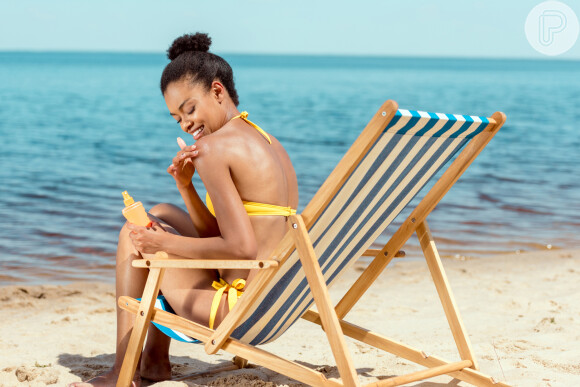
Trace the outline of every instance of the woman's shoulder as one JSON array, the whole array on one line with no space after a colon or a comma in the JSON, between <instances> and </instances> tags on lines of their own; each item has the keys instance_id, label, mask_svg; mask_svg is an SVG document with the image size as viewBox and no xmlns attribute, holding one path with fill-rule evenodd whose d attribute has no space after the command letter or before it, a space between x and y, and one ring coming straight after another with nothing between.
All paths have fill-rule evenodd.
<instances>
[{"instance_id":1,"label":"woman's shoulder","mask_svg":"<svg viewBox=\"0 0 580 387\"><path fill-rule=\"evenodd\" d=\"M195 142L196 148L198 150L198 154L195 159L195 160L199 161L210 160L221 153L223 150L224 145L222 141L214 134L207 136L205 136L199 139Z\"/></svg>"},{"instance_id":2,"label":"woman's shoulder","mask_svg":"<svg viewBox=\"0 0 580 387\"><path fill-rule=\"evenodd\" d=\"M257 163L264 164L271 156L272 152L277 153L285 153L283 146L274 136L266 132L269 137L266 138L256 130L251 128L243 120L236 120L227 123L221 129L201 138L195 143L199 152L197 158L202 158L211 162L211 160L219 160L232 166L236 166L249 163Z\"/></svg>"},{"instance_id":3,"label":"woman's shoulder","mask_svg":"<svg viewBox=\"0 0 580 387\"><path fill-rule=\"evenodd\" d=\"M231 156L237 153L236 149L240 148L241 142L243 139L234 131L224 130L225 128L220 129L220 130L199 139L195 142L198 152L196 159L210 160L214 159L218 160L227 160Z\"/></svg>"}]
</instances>

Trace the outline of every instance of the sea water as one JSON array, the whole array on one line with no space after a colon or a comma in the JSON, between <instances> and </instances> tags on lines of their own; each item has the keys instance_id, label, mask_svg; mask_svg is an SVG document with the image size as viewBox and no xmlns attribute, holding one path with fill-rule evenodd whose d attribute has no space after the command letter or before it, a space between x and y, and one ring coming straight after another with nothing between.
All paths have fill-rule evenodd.
<instances>
[{"instance_id":1,"label":"sea water","mask_svg":"<svg viewBox=\"0 0 580 387\"><path fill-rule=\"evenodd\" d=\"M384 100L393 99L404 109L487 116L498 110L506 113L508 121L427 219L442 256L461 259L508 252L579 247L580 219L580 61L522 60L224 55L234 69L241 109L249 111L249 118L279 139L286 148L297 171L301 211ZM121 191L127 190L148 208L162 201L184 206L172 178L165 170L178 150L175 138L184 134L168 112L159 89L159 77L167 61L162 54L61 53L0 53L0 215L4 224L0 237L0 283L61 283L76 280L113 281L117 235L123 223ZM415 236L404 248L412 259L421 255ZM385 244L408 210L376 242ZM197 175L193 181L202 196L206 193Z\"/></svg>"}]
</instances>

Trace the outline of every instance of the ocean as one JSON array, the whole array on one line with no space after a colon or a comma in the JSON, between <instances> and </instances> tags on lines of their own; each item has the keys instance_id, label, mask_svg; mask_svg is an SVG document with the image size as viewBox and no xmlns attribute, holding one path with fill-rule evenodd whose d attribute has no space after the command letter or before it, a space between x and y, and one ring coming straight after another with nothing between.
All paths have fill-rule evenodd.
<instances>
[{"instance_id":1,"label":"ocean","mask_svg":"<svg viewBox=\"0 0 580 387\"><path fill-rule=\"evenodd\" d=\"M436 112L491 116L494 111L502 110L508 121L427 219L442 257L457 259L484 258L490 254L579 247L580 235L580 61L425 58L338 57L243 55L223 55L234 69L241 110L248 110L250 119L283 142L295 166L300 188L300 212L381 104L389 98L398 102L400 108ZM161 201L183 206L180 195L166 169L178 149L175 138L184 135L169 115L159 89L159 77L167 61L163 54L97 53L32 53L0 52L0 214L5 224L0 236L0 285L14 284L63 283L83 280L113 282L117 235L123 223L121 191L126 190L148 208ZM420 257L421 252L414 236L404 249L411 260ZM405 212L386 230L377 243L386 242ZM195 175L193 184L205 195L200 179Z\"/></svg>"}]
</instances>

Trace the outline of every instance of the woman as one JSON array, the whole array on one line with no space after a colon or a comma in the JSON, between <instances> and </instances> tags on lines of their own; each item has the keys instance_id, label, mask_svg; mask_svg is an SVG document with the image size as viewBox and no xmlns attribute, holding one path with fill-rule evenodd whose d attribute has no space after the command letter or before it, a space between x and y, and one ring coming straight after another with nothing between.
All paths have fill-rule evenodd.
<instances>
[{"instance_id":1,"label":"woman","mask_svg":"<svg viewBox=\"0 0 580 387\"><path fill-rule=\"evenodd\" d=\"M180 149L167 171L173 176L187 208L188 213L170 204L158 204L151 209L150 216L154 222L152 227L146 228L126 223L120 232L116 268L116 298L125 295L136 298L141 297L148 271L131 267L132 260L142 258L161 250L192 259L263 259L268 257L287 230L287 216L295 212L298 202L298 192L295 172L286 151L276 139L247 120L237 109L238 101L231 67L220 57L208 52L212 40L205 34L198 33L177 38L168 51L169 63L162 74L161 90L170 113L184 132L191 134L196 143ZM161 292L177 314L207 326L217 327L228 312L227 291L218 293L212 284L221 282L226 287L236 282L237 288L243 290L255 274L252 270L175 270L167 269L161 284ZM134 381L137 386L141 379L160 381L172 377L168 354L170 339L152 325ZM117 343L115 364L110 372L74 386L108 386L116 383L131 332L133 316L117 307ZM195 171L199 174L211 199L206 207L190 181Z\"/></svg>"}]
</instances>

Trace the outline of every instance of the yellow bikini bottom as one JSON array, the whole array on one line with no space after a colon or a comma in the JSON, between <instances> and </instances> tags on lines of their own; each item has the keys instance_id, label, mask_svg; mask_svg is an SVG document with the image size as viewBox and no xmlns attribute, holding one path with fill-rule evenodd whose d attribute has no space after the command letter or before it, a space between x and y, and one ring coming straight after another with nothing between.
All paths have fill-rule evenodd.
<instances>
[{"instance_id":1,"label":"yellow bikini bottom","mask_svg":"<svg viewBox=\"0 0 580 387\"><path fill-rule=\"evenodd\" d=\"M211 307L209 321L209 328L212 330L217 312L223 293L227 291L227 298L230 312L234 306L243 293L243 288L245 287L246 281L243 279L237 279L233 281L231 285L227 283L224 279L220 278L219 281L213 281L212 287L217 290L216 294L214 296Z\"/></svg>"}]
</instances>

